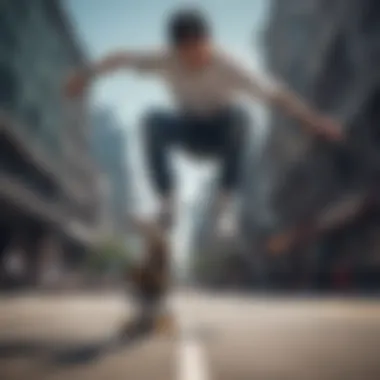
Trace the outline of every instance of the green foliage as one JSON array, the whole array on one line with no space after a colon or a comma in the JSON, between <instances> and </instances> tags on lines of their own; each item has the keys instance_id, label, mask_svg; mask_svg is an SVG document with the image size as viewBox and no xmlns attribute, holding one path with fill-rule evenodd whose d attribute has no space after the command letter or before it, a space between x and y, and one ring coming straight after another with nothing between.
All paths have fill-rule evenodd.
<instances>
[{"instance_id":1,"label":"green foliage","mask_svg":"<svg viewBox=\"0 0 380 380\"><path fill-rule=\"evenodd\" d=\"M130 266L131 262L131 253L129 248L123 240L114 238L107 238L102 241L96 245L90 253L88 259L88 263L89 269L96 272L101 273L107 272L112 270L117 271L121 271L125 270Z\"/></svg>"}]
</instances>

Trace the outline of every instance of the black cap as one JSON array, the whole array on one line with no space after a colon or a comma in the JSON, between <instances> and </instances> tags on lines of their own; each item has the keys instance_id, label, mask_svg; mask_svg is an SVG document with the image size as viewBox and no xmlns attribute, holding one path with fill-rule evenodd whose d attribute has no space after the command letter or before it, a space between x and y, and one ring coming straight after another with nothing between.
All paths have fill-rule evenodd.
<instances>
[{"instance_id":1,"label":"black cap","mask_svg":"<svg viewBox=\"0 0 380 380\"><path fill-rule=\"evenodd\" d=\"M210 32L209 24L206 18L201 11L197 10L182 10L178 11L172 15L169 21L168 31L169 39L170 43L176 46L180 45L189 41L205 38L209 36Z\"/></svg>"}]
</instances>

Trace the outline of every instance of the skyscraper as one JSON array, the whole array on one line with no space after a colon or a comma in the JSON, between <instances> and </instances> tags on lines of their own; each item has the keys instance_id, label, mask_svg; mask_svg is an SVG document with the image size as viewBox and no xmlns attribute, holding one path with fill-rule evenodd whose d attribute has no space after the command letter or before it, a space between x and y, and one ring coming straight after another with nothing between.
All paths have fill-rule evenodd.
<instances>
[{"instance_id":1,"label":"skyscraper","mask_svg":"<svg viewBox=\"0 0 380 380\"><path fill-rule=\"evenodd\" d=\"M88 147L87 132L88 122L84 99L78 99L75 105L70 105L63 96L62 85L73 66L80 67L86 65L86 58L78 44L70 22L59 0L19 1L7 0L1 2L0 23L0 210L0 256L7 253L7 249L21 250L29 263L28 268L32 268L31 280L35 281L46 251L48 255L65 253L64 258L78 256L90 246L92 239L91 231L96 221L97 196L95 189L95 170Z\"/></svg>"},{"instance_id":2,"label":"skyscraper","mask_svg":"<svg viewBox=\"0 0 380 380\"><path fill-rule=\"evenodd\" d=\"M273 74L281 79L316 108L340 120L344 124L347 140L344 147L315 141L306 136L294 120L274 111L271 116L272 132L265 150L266 161L270 163L271 178L270 201L279 220L279 229L295 225L301 226L317 225L323 233L310 245L308 240L280 261L298 263L293 276L305 275L305 271L313 269L311 263L317 256L324 275L340 265L356 270L359 265L370 267L370 251L375 249L363 235L374 229L374 220L378 218L379 204L373 201L373 193L377 193L374 173L379 170L379 144L378 133L380 94L379 89L380 79L378 67L380 32L378 20L380 8L377 0L354 1L293 0L285 1L277 0L273 2L264 42L267 64ZM356 244L361 247L359 257L359 249L349 250L347 246ZM369 209L362 206L367 204L367 198L372 199ZM355 222L357 212L361 215L360 222Z\"/></svg>"},{"instance_id":3,"label":"skyscraper","mask_svg":"<svg viewBox=\"0 0 380 380\"><path fill-rule=\"evenodd\" d=\"M129 192L130 187L128 183L128 164L126 150L126 140L125 133L122 129L122 127L115 117L111 110L104 108L99 108L92 111L92 122L91 143L93 155L100 169L106 174L109 184L109 191L111 214L114 221L115 231L122 234L125 232L127 219Z\"/></svg>"}]
</instances>

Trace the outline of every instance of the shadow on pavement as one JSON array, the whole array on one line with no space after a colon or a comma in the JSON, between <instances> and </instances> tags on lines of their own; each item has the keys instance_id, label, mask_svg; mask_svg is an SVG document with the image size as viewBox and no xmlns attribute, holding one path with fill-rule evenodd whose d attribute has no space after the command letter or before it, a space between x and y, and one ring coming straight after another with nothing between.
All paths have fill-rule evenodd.
<instances>
[{"instance_id":1,"label":"shadow on pavement","mask_svg":"<svg viewBox=\"0 0 380 380\"><path fill-rule=\"evenodd\" d=\"M34 356L44 354L48 350L52 348L43 343L31 342L24 341L20 342L16 342L12 341L9 342L5 341L0 341L0 358L2 359L22 357L29 356L27 357Z\"/></svg>"},{"instance_id":2,"label":"shadow on pavement","mask_svg":"<svg viewBox=\"0 0 380 380\"><path fill-rule=\"evenodd\" d=\"M61 350L50 357L49 363L56 366L66 366L86 364L89 362L96 360L105 355L114 353L120 350L131 349L137 344L141 342L151 334L153 330L152 326L134 322L121 331L114 337L101 343L72 348L71 349Z\"/></svg>"},{"instance_id":3,"label":"shadow on pavement","mask_svg":"<svg viewBox=\"0 0 380 380\"><path fill-rule=\"evenodd\" d=\"M111 354L120 350L131 349L150 335L153 331L153 326L150 324L138 322L131 323L114 336L99 342L79 344L67 344L47 342L25 341L0 341L0 359L23 358L29 358L44 362L48 366L57 367L83 365L97 360L106 355Z\"/></svg>"}]
</instances>

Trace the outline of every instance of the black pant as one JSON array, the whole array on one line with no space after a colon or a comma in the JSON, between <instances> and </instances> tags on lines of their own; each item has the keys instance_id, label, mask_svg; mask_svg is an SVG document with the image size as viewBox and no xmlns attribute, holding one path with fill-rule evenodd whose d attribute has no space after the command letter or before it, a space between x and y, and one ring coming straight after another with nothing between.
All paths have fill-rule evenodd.
<instances>
[{"instance_id":1,"label":"black pant","mask_svg":"<svg viewBox=\"0 0 380 380\"><path fill-rule=\"evenodd\" d=\"M173 187L173 178L169 162L169 147L180 146L193 153L200 156L207 156L219 158L222 166L221 183L221 189L234 192L239 184L241 161L245 142L248 137L247 130L250 118L247 112L240 108L230 107L222 110L208 117L200 117L187 113L173 113L162 111L149 112L144 121L144 129L145 145L149 171L157 191L163 196L169 195Z\"/></svg>"}]
</instances>

